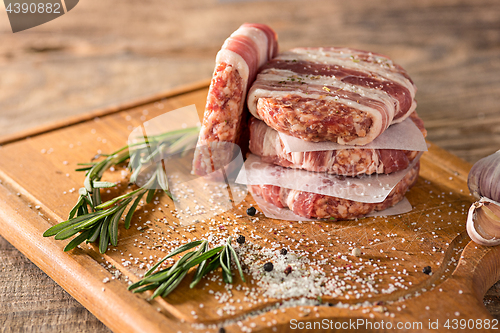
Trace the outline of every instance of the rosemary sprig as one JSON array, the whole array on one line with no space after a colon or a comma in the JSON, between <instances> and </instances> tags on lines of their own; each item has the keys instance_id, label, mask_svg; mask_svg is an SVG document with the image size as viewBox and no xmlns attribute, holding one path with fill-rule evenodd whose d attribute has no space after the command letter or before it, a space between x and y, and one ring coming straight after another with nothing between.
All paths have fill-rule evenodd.
<instances>
[{"instance_id":1,"label":"rosemary sprig","mask_svg":"<svg viewBox=\"0 0 500 333\"><path fill-rule=\"evenodd\" d=\"M130 226L132 217L142 199L146 194L146 203L151 203L157 191L163 191L172 199L162 157L172 154L182 153L195 144L198 134L198 128L194 127L169 132L159 135L149 137L143 141L125 146L108 155L101 155L94 158L106 157L99 162L84 163L75 171L85 171L86 175L83 187L79 189L79 198L69 214L68 219L46 230L43 236L48 237L54 236L58 240L64 240L79 234L68 243L63 251L69 251L83 242L98 242L100 253L105 253L110 243L116 247L118 243L118 228L120 220L124 220L124 225L127 230ZM130 183L135 183L140 175L149 172L145 178L145 184L130 192L116 197L102 203L100 189L115 187L116 183L101 181L103 174L111 167L120 164L128 160L131 173Z\"/></svg>"},{"instance_id":2,"label":"rosemary sprig","mask_svg":"<svg viewBox=\"0 0 500 333\"><path fill-rule=\"evenodd\" d=\"M231 264L233 259L243 282L245 282L242 268L237 255L231 244L232 237L229 237L225 245L208 250L208 241L193 241L182 246L171 252L157 263L149 270L145 273L144 278L127 288L135 293L156 289L150 299L160 296L165 297L177 287L187 274L191 268L198 266L189 288L195 287L205 275L222 266L222 275L225 283L233 283L233 275L231 271ZM174 256L192 249L199 246L197 250L188 252L170 267L155 272L158 268L165 260Z\"/></svg>"}]
</instances>

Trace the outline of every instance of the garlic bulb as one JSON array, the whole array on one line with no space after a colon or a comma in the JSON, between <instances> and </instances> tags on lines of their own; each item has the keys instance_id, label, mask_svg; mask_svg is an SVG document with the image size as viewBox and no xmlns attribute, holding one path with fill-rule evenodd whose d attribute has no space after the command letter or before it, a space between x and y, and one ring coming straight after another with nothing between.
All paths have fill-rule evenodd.
<instances>
[{"instance_id":1,"label":"garlic bulb","mask_svg":"<svg viewBox=\"0 0 500 333\"><path fill-rule=\"evenodd\" d=\"M468 186L471 193L477 198L486 197L495 201L500 202L500 150L482 159L473 165L468 177Z\"/></svg>"},{"instance_id":2,"label":"garlic bulb","mask_svg":"<svg viewBox=\"0 0 500 333\"><path fill-rule=\"evenodd\" d=\"M468 213L467 224L467 231L472 240L480 245L492 246L500 244L500 150L495 153L478 161L472 168L469 174L468 181L469 191L476 197L481 199L471 206Z\"/></svg>"}]
</instances>

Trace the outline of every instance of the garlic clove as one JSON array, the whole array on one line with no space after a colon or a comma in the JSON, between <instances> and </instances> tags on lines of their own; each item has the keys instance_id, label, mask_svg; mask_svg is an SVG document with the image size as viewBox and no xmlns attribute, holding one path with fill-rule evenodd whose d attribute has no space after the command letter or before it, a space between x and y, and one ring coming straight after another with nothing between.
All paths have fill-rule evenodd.
<instances>
[{"instance_id":1,"label":"garlic clove","mask_svg":"<svg viewBox=\"0 0 500 333\"><path fill-rule=\"evenodd\" d=\"M468 186L470 191L476 198L487 197L500 203L500 150L476 162L469 173L468 180Z\"/></svg>"},{"instance_id":2,"label":"garlic clove","mask_svg":"<svg viewBox=\"0 0 500 333\"><path fill-rule=\"evenodd\" d=\"M467 221L467 231L472 240L480 245L491 246L500 245L500 203L497 202L483 196L479 201L475 202L469 209Z\"/></svg>"}]
</instances>

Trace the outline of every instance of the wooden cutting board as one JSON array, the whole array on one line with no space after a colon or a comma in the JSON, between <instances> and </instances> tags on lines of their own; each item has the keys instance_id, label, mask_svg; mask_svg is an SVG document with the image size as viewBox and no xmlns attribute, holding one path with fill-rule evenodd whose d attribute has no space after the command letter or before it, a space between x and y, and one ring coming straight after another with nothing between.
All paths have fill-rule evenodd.
<instances>
[{"instance_id":1,"label":"wooden cutting board","mask_svg":"<svg viewBox=\"0 0 500 333\"><path fill-rule=\"evenodd\" d=\"M246 215L246 209L254 202L249 194L242 204L205 222L182 226L169 198L163 195L155 204L145 205L138 211L129 230L120 229L119 244L102 256L93 245L84 244L68 253L62 251L67 242L42 237L42 233L57 222L65 220L78 195L78 188L83 185L84 174L73 171L77 163L89 161L98 151L111 152L125 144L132 128L167 111L193 104L202 113L207 92L207 81L120 107L99 111L46 127L2 139L0 153L0 234L10 242L115 332L159 332L216 331L223 325L226 332L254 331L287 331L300 328L345 329L368 331L388 331L438 328L442 331L470 328L500 327L482 304L483 295L500 277L500 247L485 248L472 243L465 232L466 212L473 201L468 191L466 181L470 165L432 144L422 157L420 179L406 196L414 208L411 212L397 216L369 218L352 221L303 223L267 219L260 213L253 217ZM162 239L185 241L212 232L226 238L236 229L247 238L246 246L254 245L265 249L274 243L307 257L324 259L324 274L332 274L329 286L337 291L333 296L323 295L302 306L283 307L290 302L266 296L266 291L248 276L245 284L238 277L232 289L208 279L192 290L187 280L165 299L147 300L148 294L134 294L126 290L129 281L137 281L147 265L155 262L170 250ZM103 194L104 198L124 192L128 181L120 179L121 169L106 173L104 179L120 181L122 186ZM200 191L195 198L209 206L210 194ZM363 250L360 258L350 255L354 246ZM432 268L431 276L421 272L426 265ZM129 263L134 257L139 263ZM255 256L256 263L263 259Z\"/></svg>"}]
</instances>

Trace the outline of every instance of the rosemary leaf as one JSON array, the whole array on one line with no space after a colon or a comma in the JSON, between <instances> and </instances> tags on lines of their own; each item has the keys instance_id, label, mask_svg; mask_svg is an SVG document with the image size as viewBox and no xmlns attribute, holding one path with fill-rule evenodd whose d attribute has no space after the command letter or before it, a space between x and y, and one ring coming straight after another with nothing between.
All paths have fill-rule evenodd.
<instances>
[{"instance_id":1,"label":"rosemary leaf","mask_svg":"<svg viewBox=\"0 0 500 333\"><path fill-rule=\"evenodd\" d=\"M135 170L133 171L140 169L140 153L136 150L135 152L131 154L129 164L128 166L129 170Z\"/></svg>"},{"instance_id":2,"label":"rosemary leaf","mask_svg":"<svg viewBox=\"0 0 500 333\"><path fill-rule=\"evenodd\" d=\"M133 293L141 293L145 291L156 289L156 288L161 285L158 283L154 284L152 284L145 286L144 287L133 290ZM130 288L129 290L131 290Z\"/></svg>"},{"instance_id":3,"label":"rosemary leaf","mask_svg":"<svg viewBox=\"0 0 500 333\"><path fill-rule=\"evenodd\" d=\"M115 213L111 216L109 225L108 229L110 241L113 246L117 246L118 242L118 224L121 217L128 204L130 203L131 199L129 199L120 205L121 208Z\"/></svg>"},{"instance_id":4,"label":"rosemary leaf","mask_svg":"<svg viewBox=\"0 0 500 333\"><path fill-rule=\"evenodd\" d=\"M96 210L98 205L99 206L101 203L102 202L101 199L100 189L96 188L95 188L91 191L92 193L92 198L91 196L92 202L92 206L95 207Z\"/></svg>"},{"instance_id":5,"label":"rosemary leaf","mask_svg":"<svg viewBox=\"0 0 500 333\"><path fill-rule=\"evenodd\" d=\"M86 191L92 192L93 188L92 185L92 181L97 178L100 178L99 175L103 170L108 162L107 158L104 160L99 162L94 165L88 172L84 181L84 187L88 190Z\"/></svg>"},{"instance_id":6,"label":"rosemary leaf","mask_svg":"<svg viewBox=\"0 0 500 333\"><path fill-rule=\"evenodd\" d=\"M168 268L160 271L141 280L138 284L138 286L146 285L147 284L161 282L171 277L178 269L178 267L170 267Z\"/></svg>"},{"instance_id":7,"label":"rosemary leaf","mask_svg":"<svg viewBox=\"0 0 500 333\"><path fill-rule=\"evenodd\" d=\"M220 256L220 263L223 270L225 272L228 274L231 274L230 266L230 264L228 268L227 264L228 263L224 261L226 261L227 251L226 247L224 247Z\"/></svg>"},{"instance_id":8,"label":"rosemary leaf","mask_svg":"<svg viewBox=\"0 0 500 333\"><path fill-rule=\"evenodd\" d=\"M72 250L84 241L90 236L93 231L94 230L89 230L82 232L82 233L73 239L65 246L64 251L66 252Z\"/></svg>"},{"instance_id":9,"label":"rosemary leaf","mask_svg":"<svg viewBox=\"0 0 500 333\"><path fill-rule=\"evenodd\" d=\"M171 282L172 278L168 281L170 282L168 288L160 295L163 297L165 297L173 291L180 283L188 272L187 270L184 270L180 272L180 274L172 281ZM153 296L151 299L154 298Z\"/></svg>"},{"instance_id":10,"label":"rosemary leaf","mask_svg":"<svg viewBox=\"0 0 500 333\"><path fill-rule=\"evenodd\" d=\"M96 188L111 188L116 186L117 184L112 182L98 181L94 181L93 183L93 187Z\"/></svg>"},{"instance_id":11,"label":"rosemary leaf","mask_svg":"<svg viewBox=\"0 0 500 333\"><path fill-rule=\"evenodd\" d=\"M162 144L158 145L159 146L155 149L154 149L152 153L146 156L140 160L141 165L142 164L146 164L150 163L153 159L159 155L162 150L164 146L163 142Z\"/></svg>"},{"instance_id":12,"label":"rosemary leaf","mask_svg":"<svg viewBox=\"0 0 500 333\"><path fill-rule=\"evenodd\" d=\"M106 217L101 227L99 239L99 251L101 254L106 252L108 247L109 239L108 225L111 218L107 217Z\"/></svg>"},{"instance_id":13,"label":"rosemary leaf","mask_svg":"<svg viewBox=\"0 0 500 333\"><path fill-rule=\"evenodd\" d=\"M166 174L163 168L163 164L161 163L160 163L157 169L157 182L161 189L168 194L169 194L169 188L168 179Z\"/></svg>"},{"instance_id":14,"label":"rosemary leaf","mask_svg":"<svg viewBox=\"0 0 500 333\"><path fill-rule=\"evenodd\" d=\"M80 196L76 204L72 209L69 214L69 219L71 219L75 216L82 204L84 204L84 198L81 196Z\"/></svg>"},{"instance_id":15,"label":"rosemary leaf","mask_svg":"<svg viewBox=\"0 0 500 333\"><path fill-rule=\"evenodd\" d=\"M79 216L88 214L89 213L87 205L85 198L84 199L84 203L79 207L77 215Z\"/></svg>"},{"instance_id":16,"label":"rosemary leaf","mask_svg":"<svg viewBox=\"0 0 500 333\"><path fill-rule=\"evenodd\" d=\"M182 274L182 270L177 270L167 281L162 283L155 291L153 294L150 299L153 299L158 296L163 294L163 293L170 285L170 284L174 282L176 278L177 278Z\"/></svg>"},{"instance_id":17,"label":"rosemary leaf","mask_svg":"<svg viewBox=\"0 0 500 333\"><path fill-rule=\"evenodd\" d=\"M58 240L64 240L70 237L71 237L80 231L80 230L77 229L81 224L85 222L85 221L74 224L73 224L66 228L60 231L55 235L55 239Z\"/></svg>"},{"instance_id":18,"label":"rosemary leaf","mask_svg":"<svg viewBox=\"0 0 500 333\"><path fill-rule=\"evenodd\" d=\"M146 199L146 203L151 203L154 197L156 190L155 188L152 188L148 190Z\"/></svg>"},{"instance_id":19,"label":"rosemary leaf","mask_svg":"<svg viewBox=\"0 0 500 333\"><path fill-rule=\"evenodd\" d=\"M91 169L92 167L90 166L86 166L88 167L84 167L75 169L75 171L81 172L82 171L87 171Z\"/></svg>"},{"instance_id":20,"label":"rosemary leaf","mask_svg":"<svg viewBox=\"0 0 500 333\"><path fill-rule=\"evenodd\" d=\"M124 199L134 196L134 195L142 190L143 190L143 188L139 188L133 191L122 195L96 206L95 208L97 209L101 209L106 208Z\"/></svg>"},{"instance_id":21,"label":"rosemary leaf","mask_svg":"<svg viewBox=\"0 0 500 333\"><path fill-rule=\"evenodd\" d=\"M122 163L126 161L126 160L130 158L130 151L126 151L118 155L115 154L115 158L114 159L113 164L117 165Z\"/></svg>"},{"instance_id":22,"label":"rosemary leaf","mask_svg":"<svg viewBox=\"0 0 500 333\"><path fill-rule=\"evenodd\" d=\"M202 274L204 270L208 264L208 259L204 260L198 265L195 274L191 283L190 284L190 288L193 288L201 279L204 275Z\"/></svg>"},{"instance_id":23,"label":"rosemary leaf","mask_svg":"<svg viewBox=\"0 0 500 333\"><path fill-rule=\"evenodd\" d=\"M94 191L93 190L90 180L91 179L87 176L84 181L84 187L90 192ZM88 171L90 172L94 169L92 168Z\"/></svg>"},{"instance_id":24,"label":"rosemary leaf","mask_svg":"<svg viewBox=\"0 0 500 333\"><path fill-rule=\"evenodd\" d=\"M118 206L117 206L110 209L103 211L99 211L91 213L81 216L82 217L88 217L83 223L78 226L78 229L81 230L87 229L91 227L102 219L112 214L117 210Z\"/></svg>"},{"instance_id":25,"label":"rosemary leaf","mask_svg":"<svg viewBox=\"0 0 500 333\"><path fill-rule=\"evenodd\" d=\"M239 259L235 251L229 241L227 246L232 254L239 273L241 278L243 282L246 282L241 265L239 261Z\"/></svg>"},{"instance_id":26,"label":"rosemary leaf","mask_svg":"<svg viewBox=\"0 0 500 333\"><path fill-rule=\"evenodd\" d=\"M165 257L162 259L149 270L145 273L145 277L149 275L153 272L167 259L181 253L193 248L201 244L203 242L201 241L193 241L191 242L183 245L171 252Z\"/></svg>"},{"instance_id":27,"label":"rosemary leaf","mask_svg":"<svg viewBox=\"0 0 500 333\"><path fill-rule=\"evenodd\" d=\"M54 236L69 226L76 224L85 220L85 218L81 217L75 217L77 218L70 219L66 221L60 223L53 226L44 232L43 237L49 237Z\"/></svg>"},{"instance_id":28,"label":"rosemary leaf","mask_svg":"<svg viewBox=\"0 0 500 333\"><path fill-rule=\"evenodd\" d=\"M168 149L168 153L173 153L181 151L185 151L188 146L189 146L192 141L193 143L193 137L192 139L193 134L187 133L171 144L170 144Z\"/></svg>"},{"instance_id":29,"label":"rosemary leaf","mask_svg":"<svg viewBox=\"0 0 500 333\"><path fill-rule=\"evenodd\" d=\"M140 162L137 167L133 172L130 178L130 183L136 183L137 179L139 174L142 169L142 165Z\"/></svg>"},{"instance_id":30,"label":"rosemary leaf","mask_svg":"<svg viewBox=\"0 0 500 333\"><path fill-rule=\"evenodd\" d=\"M128 290L132 290L144 285L148 285L155 284L159 286L162 283L156 282L145 282L146 277L128 286ZM171 267L168 267L168 268L161 270L155 273L154 275L158 274L168 273ZM166 274L164 275L167 276Z\"/></svg>"},{"instance_id":31,"label":"rosemary leaf","mask_svg":"<svg viewBox=\"0 0 500 333\"><path fill-rule=\"evenodd\" d=\"M207 261L209 259L222 250L223 246L219 246L204 253L191 260L182 267L185 269L190 269L190 268Z\"/></svg>"},{"instance_id":32,"label":"rosemary leaf","mask_svg":"<svg viewBox=\"0 0 500 333\"><path fill-rule=\"evenodd\" d=\"M85 196L84 195L84 199L88 206L90 206L93 211L94 209L93 200L90 193L86 193L88 194Z\"/></svg>"},{"instance_id":33,"label":"rosemary leaf","mask_svg":"<svg viewBox=\"0 0 500 333\"><path fill-rule=\"evenodd\" d=\"M190 127L192 128L187 128L183 129L175 130L162 134L155 136L149 138L148 142L152 142L157 141L157 142L164 141L171 141L175 140L183 135L187 133L197 133L199 129L200 128L194 127Z\"/></svg>"},{"instance_id":34,"label":"rosemary leaf","mask_svg":"<svg viewBox=\"0 0 500 333\"><path fill-rule=\"evenodd\" d=\"M232 276L225 271L222 271L223 281L227 284L231 284L232 282Z\"/></svg>"},{"instance_id":35,"label":"rosemary leaf","mask_svg":"<svg viewBox=\"0 0 500 333\"><path fill-rule=\"evenodd\" d=\"M196 254L196 251L192 251L190 252L189 252L179 259L171 268L172 271L177 270L178 268L182 269L183 264Z\"/></svg>"},{"instance_id":36,"label":"rosemary leaf","mask_svg":"<svg viewBox=\"0 0 500 333\"><path fill-rule=\"evenodd\" d=\"M190 285L190 288L192 288L198 284L205 275L216 269L220 266L220 262L219 259L220 253L218 255L210 259L212 260L207 264L206 264L205 260L202 264L205 263L205 264L202 269L198 274L198 269ZM201 265L199 267L203 265L199 264ZM220 251L220 247L219 250Z\"/></svg>"},{"instance_id":37,"label":"rosemary leaf","mask_svg":"<svg viewBox=\"0 0 500 333\"><path fill-rule=\"evenodd\" d=\"M127 213L125 220L125 225L124 225L126 229L129 229L132 217L140 201L146 192L144 191L139 194L135 200Z\"/></svg>"},{"instance_id":38,"label":"rosemary leaf","mask_svg":"<svg viewBox=\"0 0 500 333\"><path fill-rule=\"evenodd\" d=\"M102 223L95 226L91 229L89 229L93 231L92 232L87 241L91 243L96 241L100 234L100 232L102 227Z\"/></svg>"}]
</instances>

